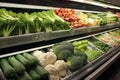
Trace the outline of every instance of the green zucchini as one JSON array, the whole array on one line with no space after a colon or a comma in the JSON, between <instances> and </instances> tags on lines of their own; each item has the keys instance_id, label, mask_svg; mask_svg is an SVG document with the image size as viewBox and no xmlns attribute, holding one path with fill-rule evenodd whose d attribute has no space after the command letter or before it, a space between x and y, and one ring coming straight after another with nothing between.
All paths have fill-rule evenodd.
<instances>
[{"instance_id":1,"label":"green zucchini","mask_svg":"<svg viewBox=\"0 0 120 80\"><path fill-rule=\"evenodd\" d=\"M29 74L32 78L34 80L40 80L40 76L34 71L36 70L31 69L29 72Z\"/></svg>"},{"instance_id":2,"label":"green zucchini","mask_svg":"<svg viewBox=\"0 0 120 80\"><path fill-rule=\"evenodd\" d=\"M40 79L43 80L49 80L49 75L48 71L44 69L44 68L39 65L38 65L34 68L36 72L40 75Z\"/></svg>"},{"instance_id":3,"label":"green zucchini","mask_svg":"<svg viewBox=\"0 0 120 80\"><path fill-rule=\"evenodd\" d=\"M27 72L23 72L25 73L21 76L18 76L20 77L16 80L33 80Z\"/></svg>"},{"instance_id":4,"label":"green zucchini","mask_svg":"<svg viewBox=\"0 0 120 80\"><path fill-rule=\"evenodd\" d=\"M13 77L16 73L15 69L8 63L7 59L4 58L0 60L0 64L4 74L6 77Z\"/></svg>"},{"instance_id":5,"label":"green zucchini","mask_svg":"<svg viewBox=\"0 0 120 80\"><path fill-rule=\"evenodd\" d=\"M31 64L30 61L23 56L19 54L15 56L17 60L19 60L26 68L30 68Z\"/></svg>"},{"instance_id":6,"label":"green zucchini","mask_svg":"<svg viewBox=\"0 0 120 80\"><path fill-rule=\"evenodd\" d=\"M38 63L38 61L35 57L28 53L23 53L23 56L28 59L31 63L33 65L39 64Z\"/></svg>"},{"instance_id":7,"label":"green zucchini","mask_svg":"<svg viewBox=\"0 0 120 80\"><path fill-rule=\"evenodd\" d=\"M13 66L18 74L20 74L24 73L25 69L24 65L17 60L14 56L8 58L9 63Z\"/></svg>"}]
</instances>

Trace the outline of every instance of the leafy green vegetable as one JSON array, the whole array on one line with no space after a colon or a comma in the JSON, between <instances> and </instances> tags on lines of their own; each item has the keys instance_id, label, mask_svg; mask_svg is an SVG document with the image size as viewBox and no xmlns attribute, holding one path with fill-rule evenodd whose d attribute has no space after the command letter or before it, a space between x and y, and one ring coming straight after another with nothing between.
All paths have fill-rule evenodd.
<instances>
[{"instance_id":1,"label":"leafy green vegetable","mask_svg":"<svg viewBox=\"0 0 120 80\"><path fill-rule=\"evenodd\" d=\"M72 43L75 48L75 50L77 50L83 52L87 49L88 44L88 40L81 40L79 41L75 41Z\"/></svg>"},{"instance_id":2,"label":"leafy green vegetable","mask_svg":"<svg viewBox=\"0 0 120 80\"><path fill-rule=\"evenodd\" d=\"M3 36L18 35L32 33L44 31L48 32L53 31L60 30L71 29L70 24L69 24L62 19L60 17L55 14L54 10L45 11L39 12L34 12L30 14L26 12L22 13L20 12L16 13L10 10L10 11L7 10L3 8L4 9L0 9L0 36Z\"/></svg>"},{"instance_id":3,"label":"leafy green vegetable","mask_svg":"<svg viewBox=\"0 0 120 80\"><path fill-rule=\"evenodd\" d=\"M86 50L85 53L86 53L88 57L88 61L91 61L97 58L101 55L103 54L99 51L97 50Z\"/></svg>"},{"instance_id":4,"label":"leafy green vegetable","mask_svg":"<svg viewBox=\"0 0 120 80\"><path fill-rule=\"evenodd\" d=\"M103 43L99 41L93 41L93 44L97 47L105 52L107 52L110 48L110 47Z\"/></svg>"},{"instance_id":5,"label":"leafy green vegetable","mask_svg":"<svg viewBox=\"0 0 120 80\"><path fill-rule=\"evenodd\" d=\"M12 17L17 14L15 13L10 12L12 11L7 11L7 10L3 8L3 9L0 10L0 28L1 30L0 35L2 36L6 36L4 37L9 36L10 36L12 32L15 28L16 27L18 22L18 18L16 17ZM14 15L13 16L13 14L14 14Z\"/></svg>"}]
</instances>

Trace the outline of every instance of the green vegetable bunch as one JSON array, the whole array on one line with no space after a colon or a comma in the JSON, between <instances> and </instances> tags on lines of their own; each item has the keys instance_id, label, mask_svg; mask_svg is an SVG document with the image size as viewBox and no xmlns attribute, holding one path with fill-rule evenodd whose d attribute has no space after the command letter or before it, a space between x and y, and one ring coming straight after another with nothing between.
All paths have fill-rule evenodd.
<instances>
[{"instance_id":1,"label":"green vegetable bunch","mask_svg":"<svg viewBox=\"0 0 120 80\"><path fill-rule=\"evenodd\" d=\"M98 25L105 25L111 23L118 22L118 18L114 13L110 12L104 12L106 13L101 13L95 14L91 13L87 13L88 17L93 19L97 19L98 21Z\"/></svg>"},{"instance_id":2,"label":"green vegetable bunch","mask_svg":"<svg viewBox=\"0 0 120 80\"><path fill-rule=\"evenodd\" d=\"M100 49L105 52L107 52L110 48L110 47L103 43L99 41L93 41L93 44Z\"/></svg>"},{"instance_id":3,"label":"green vegetable bunch","mask_svg":"<svg viewBox=\"0 0 120 80\"><path fill-rule=\"evenodd\" d=\"M66 60L65 61L70 57L73 55L74 51L74 47L71 43L64 41L66 42L62 42L54 45L52 49L53 49L53 53L55 53L58 59L62 60Z\"/></svg>"},{"instance_id":4,"label":"green vegetable bunch","mask_svg":"<svg viewBox=\"0 0 120 80\"><path fill-rule=\"evenodd\" d=\"M66 42L60 42L62 43L55 44L52 48L53 51L56 55L58 59L61 59L66 61L68 67L72 72L77 70L81 68L85 65L87 64L87 55L83 53L80 53L82 52L75 50L74 52L74 45L73 47L72 43Z\"/></svg>"},{"instance_id":5,"label":"green vegetable bunch","mask_svg":"<svg viewBox=\"0 0 120 80\"><path fill-rule=\"evenodd\" d=\"M5 9L0 9L0 36L5 36L5 37L10 35L14 30L19 22L19 20L16 16L16 13L11 12L13 11L8 11Z\"/></svg>"},{"instance_id":6,"label":"green vegetable bunch","mask_svg":"<svg viewBox=\"0 0 120 80\"><path fill-rule=\"evenodd\" d=\"M34 12L30 14L26 12L22 13L21 12L17 13L11 11L7 11L7 10L3 8L4 9L0 9L0 36L3 36L18 35L32 33L44 31L48 32L52 31L61 30L71 29L70 25L58 16L55 14L54 10L45 11L39 12Z\"/></svg>"},{"instance_id":7,"label":"green vegetable bunch","mask_svg":"<svg viewBox=\"0 0 120 80\"><path fill-rule=\"evenodd\" d=\"M91 61L97 58L103 54L99 51L97 50L86 50L85 53L86 53L88 57L88 61Z\"/></svg>"},{"instance_id":8,"label":"green vegetable bunch","mask_svg":"<svg viewBox=\"0 0 120 80\"><path fill-rule=\"evenodd\" d=\"M88 41L86 40L82 40L80 41L75 41L72 43L75 48L75 50L77 50L83 52L87 49L88 43Z\"/></svg>"}]
</instances>

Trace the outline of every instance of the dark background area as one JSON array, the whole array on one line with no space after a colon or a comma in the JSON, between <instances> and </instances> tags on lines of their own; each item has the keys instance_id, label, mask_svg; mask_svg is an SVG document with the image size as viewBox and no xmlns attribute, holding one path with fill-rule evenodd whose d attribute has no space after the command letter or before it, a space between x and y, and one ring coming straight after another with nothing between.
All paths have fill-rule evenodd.
<instances>
[{"instance_id":1,"label":"dark background area","mask_svg":"<svg viewBox=\"0 0 120 80\"><path fill-rule=\"evenodd\" d=\"M120 80L120 58L118 58L105 72L99 76L96 80Z\"/></svg>"}]
</instances>

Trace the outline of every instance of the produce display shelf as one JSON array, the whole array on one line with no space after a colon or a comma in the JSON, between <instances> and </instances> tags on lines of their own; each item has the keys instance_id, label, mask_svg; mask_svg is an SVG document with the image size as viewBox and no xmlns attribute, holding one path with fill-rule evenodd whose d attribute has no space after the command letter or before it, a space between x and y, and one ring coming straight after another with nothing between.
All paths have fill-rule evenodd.
<instances>
[{"instance_id":1,"label":"produce display shelf","mask_svg":"<svg viewBox=\"0 0 120 80\"><path fill-rule=\"evenodd\" d=\"M110 29L117 27L119 27L119 23L116 23L112 24L108 24L100 27L100 26L91 27L87 27L86 29L86 27L74 29L73 35L75 35L83 33L88 33L100 31Z\"/></svg>"},{"instance_id":2,"label":"produce display shelf","mask_svg":"<svg viewBox=\"0 0 120 80\"><path fill-rule=\"evenodd\" d=\"M88 80L90 80L91 77L90 77L86 79L84 79L98 68L104 63L107 61L120 51L120 45L111 49L106 53L101 56L95 60L89 63L81 69L75 72L63 79L64 80L71 80L69 79L74 80L85 80L83 79ZM117 57L119 56L118 54ZM93 78L93 80L94 80L94 79Z\"/></svg>"},{"instance_id":3,"label":"produce display shelf","mask_svg":"<svg viewBox=\"0 0 120 80\"><path fill-rule=\"evenodd\" d=\"M68 0L74 2L75 2L88 4L98 6L105 8L108 8L120 10L120 7L114 6L109 4L105 4L100 2L95 1L83 0Z\"/></svg>"},{"instance_id":4,"label":"produce display shelf","mask_svg":"<svg viewBox=\"0 0 120 80\"><path fill-rule=\"evenodd\" d=\"M84 35L89 35L87 36L69 40L66 41L71 42L77 40L83 39L91 37L96 38L95 36L100 34L115 30L119 29L120 25L120 23L112 23L110 24L99 26L89 27L82 27L68 30L64 30L47 32L29 33L30 34L17 35L5 37L0 37L0 49L9 48L17 46L17 47L23 45L40 42L46 42L52 40L60 39L69 37L70 38L75 36L75 37L83 34ZM94 80L114 62L120 55L120 45L119 45L115 47L109 46L110 48L111 49L106 52L105 52L96 47L95 45L90 42L89 43L89 44L98 50L102 53L103 53L102 55L90 62L80 69L61 79L62 80ZM101 3L96 3L96 1L80 0L69 0L64 2L68 2L68 5L64 4L63 7L64 8L68 7L66 8L71 9L72 7L75 11L82 12L98 13L102 13L106 11L120 11L120 7L115 6ZM49 2L44 6L35 5L33 2L33 5L28 3L26 4L13 3L9 3L2 1L4 2L0 2L0 8L13 9L24 9L37 11L38 10L43 10L58 9L62 6L61 2L56 4L61 4L59 5L49 4ZM15 55L24 53L26 52L31 53L36 50L43 50L43 51L47 49L49 50L54 44L53 43L49 45L44 45L44 46L28 48L26 49L14 52L10 52L5 54L0 54L0 59L3 58ZM2 72L0 67L0 77ZM51 5L54 5L54 7L52 6ZM41 0L41 4L42 2L42 0ZM43 3L45 4L44 1ZM75 6L70 6L73 5ZM48 3L49 5L47 5ZM98 38L97 40L99 40ZM83 5L80 5L81 4ZM97 8L94 8L95 7ZM92 9L93 8L95 9ZM79 10L80 9L82 10Z\"/></svg>"},{"instance_id":5,"label":"produce display shelf","mask_svg":"<svg viewBox=\"0 0 120 80\"><path fill-rule=\"evenodd\" d=\"M26 44L38 42L43 41L47 41L49 40L61 38L73 36L81 34L85 34L93 32L97 32L100 31L114 28L119 27L119 24L117 23L113 24L111 24L104 26L89 27L85 27L69 30L55 31L49 32L45 32L33 33L21 35L18 35L6 37L0 37L0 48L5 48L15 46Z\"/></svg>"},{"instance_id":6,"label":"produce display shelf","mask_svg":"<svg viewBox=\"0 0 120 80\"><path fill-rule=\"evenodd\" d=\"M83 78L91 73L97 68L105 62L115 54L119 51L120 48L120 44L119 46L111 48L108 52L101 55L101 56L94 60L90 62L82 68L81 69L76 71L62 79L63 80L70 80L70 79L74 80L78 80ZM25 50L15 52L1 55L0 58L2 58L14 55L19 54L21 54L27 52L31 53L36 50L42 50L43 49L52 47L54 44L50 44L52 45L48 45L40 47L33 48ZM87 38L92 37L94 36L92 35L88 36L82 38L70 40L67 42L72 42L73 41Z\"/></svg>"}]
</instances>

